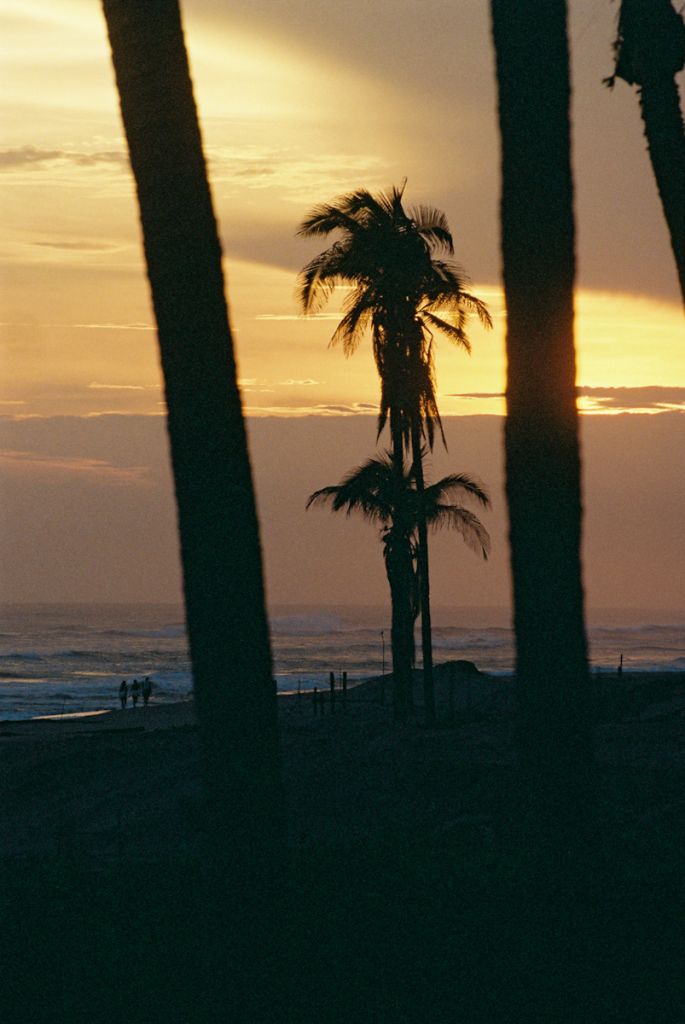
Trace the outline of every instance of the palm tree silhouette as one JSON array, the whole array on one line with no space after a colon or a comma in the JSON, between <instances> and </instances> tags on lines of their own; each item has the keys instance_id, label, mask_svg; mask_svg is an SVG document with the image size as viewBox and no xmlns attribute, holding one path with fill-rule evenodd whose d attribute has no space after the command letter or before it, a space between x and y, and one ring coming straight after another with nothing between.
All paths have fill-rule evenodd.
<instances>
[{"instance_id":1,"label":"palm tree silhouette","mask_svg":"<svg viewBox=\"0 0 685 1024\"><path fill-rule=\"evenodd\" d=\"M403 658L413 664L414 638L413 629L420 605L416 565L419 552L419 522L433 529L448 527L459 532L467 545L487 559L490 548L490 539L487 530L472 511L453 500L458 494L473 499L486 509L490 504L488 494L477 481L465 474L451 474L419 491L412 466L403 470L401 487L398 491L394 460L390 453L369 459L344 477L340 484L325 487L311 494L306 506L330 503L332 511L358 512L368 521L380 526L384 557L391 597L392 637L393 651L399 650ZM406 717L408 694L404 689L404 676L394 675L394 714L400 719Z\"/></svg>"},{"instance_id":2,"label":"palm tree silhouette","mask_svg":"<svg viewBox=\"0 0 685 1024\"><path fill-rule=\"evenodd\" d=\"M299 299L305 313L315 312L328 300L337 284L351 288L331 344L342 343L345 355L351 355L368 329L371 333L374 356L381 382L378 434L389 424L398 503L401 490L405 449L411 452L416 489L423 491L422 451L425 441L432 449L436 427L445 440L435 394L434 333L441 333L452 342L470 352L465 326L469 314L475 313L485 326L492 326L487 307L464 287L466 278L460 267L441 256L453 254L453 241L445 215L432 207L421 206L405 211L402 203L404 186L375 196L363 188L313 209L298 228L301 236L325 236L337 231L338 239L306 265L299 277ZM427 528L420 508L417 530L425 705L428 722L434 718ZM393 670L409 680L409 666L403 653L393 647Z\"/></svg>"},{"instance_id":3,"label":"palm tree silhouette","mask_svg":"<svg viewBox=\"0 0 685 1024\"><path fill-rule=\"evenodd\" d=\"M502 164L501 216L503 271L507 313L507 415L505 427L506 480L516 639L517 738L523 807L517 819L549 837L579 833L591 817L593 751L587 704L589 688L581 555L581 462L576 404L574 326L575 234L570 146L570 78L565 0L541 3L536 0L490 0L495 43Z\"/></svg>"},{"instance_id":4,"label":"palm tree silhouette","mask_svg":"<svg viewBox=\"0 0 685 1024\"><path fill-rule=\"evenodd\" d=\"M682 13L676 12L670 0L622 0L618 20L618 32L614 47L616 60L614 74L604 81L612 88L617 77L638 88L645 134L655 178L669 232L683 299L685 304L685 189L683 185L685 170L685 131L675 75L685 67L685 24Z\"/></svg>"},{"instance_id":5,"label":"palm tree silhouette","mask_svg":"<svg viewBox=\"0 0 685 1024\"><path fill-rule=\"evenodd\" d=\"M124 0L103 0L124 126L137 189L148 274L156 317L168 415L167 421L178 514L187 625L206 790L207 831L211 846L207 862L223 874L222 885L249 896L264 888L279 858L279 835L282 816L277 713L264 594L258 523L226 301L218 238L177 0L150 0L136 5Z\"/></svg>"}]
</instances>

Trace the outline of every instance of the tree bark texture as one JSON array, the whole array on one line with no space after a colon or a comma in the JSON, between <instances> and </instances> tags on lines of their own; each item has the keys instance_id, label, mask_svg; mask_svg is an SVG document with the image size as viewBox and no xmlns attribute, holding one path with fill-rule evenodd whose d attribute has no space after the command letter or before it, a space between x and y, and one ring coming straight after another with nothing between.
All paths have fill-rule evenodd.
<instances>
[{"instance_id":1,"label":"tree bark texture","mask_svg":"<svg viewBox=\"0 0 685 1024\"><path fill-rule=\"evenodd\" d=\"M645 134L656 183L669 233L682 295L685 305L685 130L675 75L685 67L685 24L682 13L674 9L671 0L622 0L619 18L619 36L615 45L617 56L615 75L607 81L611 84L617 76L638 89Z\"/></svg>"},{"instance_id":2,"label":"tree bark texture","mask_svg":"<svg viewBox=\"0 0 685 1024\"><path fill-rule=\"evenodd\" d=\"M418 498L418 519L417 523L418 543L418 566L421 621L423 686L425 725L430 726L435 725L436 717L435 693L434 686L432 646L432 628L430 606L430 589L428 535L423 497L425 486L423 467L421 435L419 418L415 416L412 422L412 450L414 477Z\"/></svg>"},{"instance_id":3,"label":"tree bark texture","mask_svg":"<svg viewBox=\"0 0 685 1024\"><path fill-rule=\"evenodd\" d=\"M570 163L569 72L564 0L492 0L493 31L496 51L502 160L501 229L507 317L507 415L505 431L506 478L513 584L518 714L518 755L525 785L529 785L536 820L552 822L585 818L590 794L592 748L586 707L589 687L581 573L581 492L579 438L575 395L575 362L573 326L574 250L573 192Z\"/></svg>"},{"instance_id":4,"label":"tree bark texture","mask_svg":"<svg viewBox=\"0 0 685 1024\"><path fill-rule=\"evenodd\" d=\"M398 552L392 558L391 600L392 610L391 641L393 664L393 713L396 721L403 722L407 720L410 708L413 704L413 676L412 665L414 621L412 611L412 572L411 559L407 560ZM396 518L392 528L405 535L408 531L408 524L402 520L404 476L404 445L400 410L392 408L390 413L391 455L395 485L394 509Z\"/></svg>"},{"instance_id":5,"label":"tree bark texture","mask_svg":"<svg viewBox=\"0 0 685 1024\"><path fill-rule=\"evenodd\" d=\"M640 102L651 163L668 229L683 301L685 306L685 131L679 100L677 85L674 78L645 80L640 90Z\"/></svg>"},{"instance_id":6,"label":"tree bark texture","mask_svg":"<svg viewBox=\"0 0 685 1024\"><path fill-rule=\"evenodd\" d=\"M272 858L280 824L278 729L256 509L224 287L220 246L208 182L177 0L103 0L122 114L138 196L147 268L156 318L168 416L168 430L177 504L187 624L214 856L249 883L245 872L259 874Z\"/></svg>"}]
</instances>

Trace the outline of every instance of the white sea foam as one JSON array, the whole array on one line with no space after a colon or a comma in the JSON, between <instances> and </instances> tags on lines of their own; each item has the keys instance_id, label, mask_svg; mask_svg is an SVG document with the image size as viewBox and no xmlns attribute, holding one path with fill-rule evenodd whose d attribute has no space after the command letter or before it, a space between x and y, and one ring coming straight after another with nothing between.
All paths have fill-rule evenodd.
<instances>
[{"instance_id":1,"label":"white sea foam","mask_svg":"<svg viewBox=\"0 0 685 1024\"><path fill-rule=\"evenodd\" d=\"M178 608L140 605L127 607L59 607L3 606L0 637L0 719L112 709L119 706L118 689L122 679L151 677L154 684L153 700L162 703L186 698L193 688L185 635ZM349 681L391 671L391 647L388 609L322 609L298 608L291 612L279 608L271 621L274 671L279 691L328 687L329 672L347 671ZM615 672L622 654L625 671L685 671L685 626L656 624L602 625L589 631L592 670ZM496 676L512 672L514 665L514 643L512 631L502 625L503 615L494 615L490 627L485 613L479 613L477 625L466 626L463 612L454 612L455 625L449 625L449 613L442 609L434 634L436 662L462 658L473 661L480 669ZM417 629L416 646L419 667L421 656L420 633Z\"/></svg>"}]
</instances>

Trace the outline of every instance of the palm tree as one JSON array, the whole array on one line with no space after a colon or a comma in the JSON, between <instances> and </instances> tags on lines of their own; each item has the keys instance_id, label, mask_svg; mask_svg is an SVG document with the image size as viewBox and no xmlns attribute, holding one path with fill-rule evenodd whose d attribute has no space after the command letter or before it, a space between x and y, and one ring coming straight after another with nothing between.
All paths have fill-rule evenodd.
<instances>
[{"instance_id":1,"label":"palm tree","mask_svg":"<svg viewBox=\"0 0 685 1024\"><path fill-rule=\"evenodd\" d=\"M372 457L359 467L349 472L339 484L323 488L310 495L306 506L329 503L333 511L359 512L367 521L380 525L386 569L391 594L392 636L393 653L397 648L411 664L414 646L413 627L418 606L414 582L416 578L414 567L419 551L419 526L421 522L435 530L445 526L457 530L469 547L488 558L490 539L487 531L476 515L462 505L449 500L459 494L475 500L483 507L489 507L489 496L479 483L466 474L452 474L421 490L417 489L413 465L408 471L403 469L401 489L397 490L395 464L390 452L383 456ZM394 676L394 700L396 716L401 719L406 716L407 695L403 677Z\"/></svg>"},{"instance_id":2,"label":"palm tree","mask_svg":"<svg viewBox=\"0 0 685 1024\"><path fill-rule=\"evenodd\" d=\"M533 813L529 820L547 828L586 823L591 802L592 748L586 704L589 686L580 549L581 531L580 455L576 406L573 296L575 269L569 110L570 87L565 0L491 0L491 12L496 53L502 159L501 238L507 317L507 356L506 483L509 517L517 658L518 748L523 781L521 790Z\"/></svg>"},{"instance_id":3,"label":"palm tree","mask_svg":"<svg viewBox=\"0 0 685 1024\"><path fill-rule=\"evenodd\" d=\"M670 0L622 0L618 21L618 32L614 47L616 61L614 74L604 81L612 88L618 77L638 89L645 134L653 170L669 232L683 299L685 304L685 154L685 131L675 76L685 67L685 23L682 13L676 12Z\"/></svg>"},{"instance_id":4,"label":"palm tree","mask_svg":"<svg viewBox=\"0 0 685 1024\"><path fill-rule=\"evenodd\" d=\"M277 713L264 596L259 531L224 288L220 245L213 211L177 0L103 0L122 114L137 191L149 279L156 318L168 414L168 430L177 504L187 625L194 680L195 703L202 749L211 859L229 890L250 894L263 887L279 855L277 849L281 817Z\"/></svg>"},{"instance_id":5,"label":"palm tree","mask_svg":"<svg viewBox=\"0 0 685 1024\"><path fill-rule=\"evenodd\" d=\"M425 440L432 449L436 427L444 438L436 399L433 348L435 331L470 352L465 326L469 314L475 313L484 325L492 326L486 306L466 290L463 270L441 256L453 254L453 241L444 213L424 205L405 212L402 189L393 188L376 196L363 189L341 196L332 203L315 207L300 225L299 234L306 237L338 233L338 239L306 265L299 277L299 298L306 314L320 309L338 284L352 288L331 343L342 343L345 354L352 355L365 332L370 329L374 355L381 382L378 434L389 424L397 493L401 492L405 448L411 451L417 490L423 490L422 450ZM429 722L434 716L428 551L426 523L418 523L425 707ZM401 651L393 649L394 672L409 678L409 665L403 664Z\"/></svg>"}]
</instances>

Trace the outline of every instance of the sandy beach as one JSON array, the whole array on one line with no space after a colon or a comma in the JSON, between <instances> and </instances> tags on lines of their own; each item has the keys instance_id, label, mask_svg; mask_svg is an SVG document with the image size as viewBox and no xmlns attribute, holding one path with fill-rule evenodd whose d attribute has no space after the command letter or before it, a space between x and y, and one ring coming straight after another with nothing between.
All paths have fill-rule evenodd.
<instances>
[{"instance_id":1,"label":"sandy beach","mask_svg":"<svg viewBox=\"0 0 685 1024\"><path fill-rule=\"evenodd\" d=\"M604 1021L682 1023L682 850L685 839L685 674L672 673L595 677L598 799L596 859L572 868L570 887L546 886L534 860L513 860L509 839L515 783L511 678L475 676L460 679L451 717L449 672L437 671L439 726L428 730L418 720L397 728L374 680L349 690L346 706L313 715L311 697L278 699L288 833L287 881L267 911L272 960L264 962L264 934L251 952L219 907L201 869L202 796L198 776L198 747L192 701L78 718L0 724L0 865L3 882L3 995L12 1021L208 1024L227 1018L278 1024L382 1024L558 1022L596 1024ZM225 972L230 962L249 989L250 1015L232 1017L238 976Z\"/></svg>"},{"instance_id":2,"label":"sandy beach","mask_svg":"<svg viewBox=\"0 0 685 1024\"><path fill-rule=\"evenodd\" d=\"M449 669L437 671L440 727L426 731L420 723L420 685L416 685L417 720L399 729L391 720L389 684L383 705L378 679L350 689L345 706L339 693L334 713L313 714L311 695L279 697L283 766L291 844L371 837L405 829L417 836L458 829L481 842L507 800L514 761L512 734L513 681L509 678L459 674L450 699ZM2 829L0 847L1 855L34 855L68 849L97 863L125 855L132 858L197 853L201 795L193 701L73 718L0 723ZM685 748L681 740L685 706L685 674L651 673L596 678L596 738L606 820L656 821L660 814L685 818L685 801L678 786L685 780ZM616 803L622 780L630 780L630 801L623 807Z\"/></svg>"}]
</instances>

